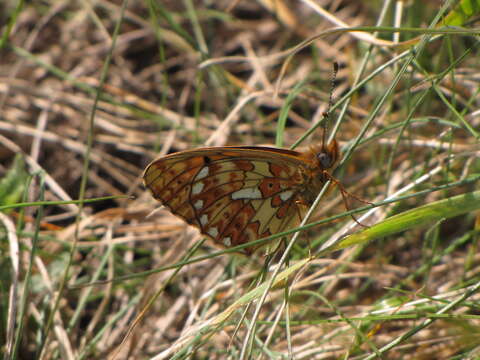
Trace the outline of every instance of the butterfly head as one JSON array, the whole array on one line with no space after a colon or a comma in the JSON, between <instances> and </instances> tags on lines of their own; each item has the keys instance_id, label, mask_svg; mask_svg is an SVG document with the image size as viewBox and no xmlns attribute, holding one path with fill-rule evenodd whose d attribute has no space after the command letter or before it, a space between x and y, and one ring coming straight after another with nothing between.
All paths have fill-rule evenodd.
<instances>
[{"instance_id":1,"label":"butterfly head","mask_svg":"<svg viewBox=\"0 0 480 360\"><path fill-rule=\"evenodd\" d=\"M326 146L322 145L319 151L316 152L316 158L318 162L319 167L324 170L333 168L339 160L339 151L337 141L333 140Z\"/></svg>"}]
</instances>

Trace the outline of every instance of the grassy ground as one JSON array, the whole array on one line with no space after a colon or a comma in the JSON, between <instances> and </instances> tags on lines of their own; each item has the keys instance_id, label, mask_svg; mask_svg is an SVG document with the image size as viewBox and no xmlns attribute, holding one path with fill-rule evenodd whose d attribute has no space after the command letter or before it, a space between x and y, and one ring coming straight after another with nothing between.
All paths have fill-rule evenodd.
<instances>
[{"instance_id":1,"label":"grassy ground","mask_svg":"<svg viewBox=\"0 0 480 360\"><path fill-rule=\"evenodd\" d=\"M184 1L74 2L4 2L0 7L2 34L0 53L1 244L0 347L5 359L250 359L374 359L472 359L480 357L480 286L479 217L480 131L478 12L467 12L439 1L384 2L332 1L232 1L196 2ZM278 251L266 256L264 248L249 257L218 248L166 209L159 206L142 185L142 171L149 162L162 155L199 146L266 145L305 150L311 144L320 144L324 129L341 144L342 161L333 174L349 194L342 198L338 185L322 197L303 231L270 242ZM322 125L323 113L327 110L334 61L340 64L327 128ZM361 27L357 32L338 28ZM479 6L474 0L460 4Z\"/></svg>"}]
</instances>

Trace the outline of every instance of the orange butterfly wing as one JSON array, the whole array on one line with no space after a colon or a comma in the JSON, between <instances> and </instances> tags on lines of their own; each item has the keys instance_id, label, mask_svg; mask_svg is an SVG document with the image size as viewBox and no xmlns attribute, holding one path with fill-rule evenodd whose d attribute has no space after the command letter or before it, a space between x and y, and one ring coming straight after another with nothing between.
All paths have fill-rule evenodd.
<instances>
[{"instance_id":1,"label":"orange butterfly wing","mask_svg":"<svg viewBox=\"0 0 480 360\"><path fill-rule=\"evenodd\" d=\"M229 247L241 244L284 231L300 222L306 204L311 200L305 196L310 190L319 191L315 189L325 181L321 178L313 179L322 171L317 164L312 165L312 161L307 155L294 151L276 148L243 146L245 147L217 147L189 150L171 154L153 161L145 170L144 181L146 186L161 203L190 224L199 228L201 233L213 239L215 243ZM255 248L246 248L247 253L253 252Z\"/></svg>"}]
</instances>

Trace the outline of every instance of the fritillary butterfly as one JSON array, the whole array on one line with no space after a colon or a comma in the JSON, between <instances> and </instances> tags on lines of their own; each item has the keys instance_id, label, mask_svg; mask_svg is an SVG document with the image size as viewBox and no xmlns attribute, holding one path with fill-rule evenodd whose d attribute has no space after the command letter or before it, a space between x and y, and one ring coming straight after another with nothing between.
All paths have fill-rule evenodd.
<instances>
[{"instance_id":1,"label":"fritillary butterfly","mask_svg":"<svg viewBox=\"0 0 480 360\"><path fill-rule=\"evenodd\" d=\"M326 170L333 168L339 157L338 145L334 139L328 146L312 146L306 153L277 148L249 146L208 147L174 153L160 158L149 164L144 173L144 184L156 198L174 214L182 218L188 223L195 226L206 236L212 239L216 244L228 247L235 246L287 230L299 223L307 207L312 203L324 184L330 177ZM251 253L257 248L252 246L245 249L245 253Z\"/></svg>"}]
</instances>

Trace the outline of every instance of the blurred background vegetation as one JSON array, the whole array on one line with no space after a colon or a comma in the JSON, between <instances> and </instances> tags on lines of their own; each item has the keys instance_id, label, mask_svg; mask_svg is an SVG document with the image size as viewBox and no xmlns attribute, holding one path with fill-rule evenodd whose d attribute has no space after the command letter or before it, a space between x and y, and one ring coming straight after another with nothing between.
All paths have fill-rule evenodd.
<instances>
[{"instance_id":1,"label":"blurred background vegetation","mask_svg":"<svg viewBox=\"0 0 480 360\"><path fill-rule=\"evenodd\" d=\"M1 231L0 254L0 347L5 359L250 359L364 359L378 357L393 359L472 359L480 357L480 272L479 233L480 109L479 1L309 1L262 0L258 1L5 1L0 3L0 171ZM163 208L148 216L159 205L142 186L142 169L157 156L200 146L263 145L304 148L321 141L323 113L327 110L334 61L340 65L327 132L341 144L342 162L334 175L349 193L378 206L354 215L365 227L360 227L346 211L367 206L347 195L347 206L335 188L324 198L310 222L325 221L301 233L286 262L280 262L283 246L270 257L260 251L249 257L217 249L194 229ZM270 290L267 285L275 268L281 271Z\"/></svg>"}]
</instances>

